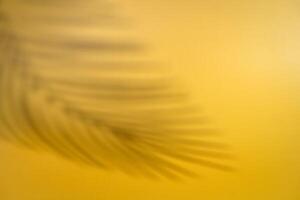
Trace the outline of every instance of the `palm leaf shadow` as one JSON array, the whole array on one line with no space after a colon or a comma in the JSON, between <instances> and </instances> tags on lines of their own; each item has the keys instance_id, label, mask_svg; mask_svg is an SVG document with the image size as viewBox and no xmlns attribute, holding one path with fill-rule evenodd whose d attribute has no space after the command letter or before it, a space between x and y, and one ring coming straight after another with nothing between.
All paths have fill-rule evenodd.
<instances>
[{"instance_id":1,"label":"palm leaf shadow","mask_svg":"<svg viewBox=\"0 0 300 200\"><path fill-rule=\"evenodd\" d=\"M77 1L70 8L70 0L53 1L42 4L37 1L2 1L0 21L0 123L1 137L14 143L18 143L34 149L53 151L67 159L106 169L115 169L131 174L156 176L161 175L172 179L181 175L195 175L186 168L186 163L199 165L222 170L232 170L225 162L230 156L226 153L223 145L206 139L205 136L212 134L213 130L205 128L202 117L188 101L187 94L181 91L160 71L159 67L153 67L153 63L145 58L145 46L134 40L124 37L118 28L123 22L101 1ZM120 32L115 38L101 34L92 34L89 29L96 31L111 31Z\"/></svg>"}]
</instances>

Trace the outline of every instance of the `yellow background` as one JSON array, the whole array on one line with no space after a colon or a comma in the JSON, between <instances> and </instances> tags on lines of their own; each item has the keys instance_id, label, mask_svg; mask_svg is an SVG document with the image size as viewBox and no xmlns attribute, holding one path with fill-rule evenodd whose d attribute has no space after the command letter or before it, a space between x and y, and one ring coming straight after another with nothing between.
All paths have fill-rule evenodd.
<instances>
[{"instance_id":1,"label":"yellow background","mask_svg":"<svg viewBox=\"0 0 300 200\"><path fill-rule=\"evenodd\" d=\"M108 172L74 164L51 154L33 152L1 141L0 150L0 200L103 200L107 199L116 200L121 199L138 200L196 200L200 199L207 200L296 200L300 199L300 161L299 157L300 149L300 104L300 2L296 0L204 0L192 0L188 1L178 0L129 0L125 1L115 0L121 11L131 18L137 32L146 43L150 45L156 58L170 65L184 82L194 100L200 105L215 127L223 133L220 139L231 145L235 158L234 166L238 169L233 174L198 168L201 177L174 182L169 180L151 180L140 178L133 178L117 172Z\"/></svg>"}]
</instances>

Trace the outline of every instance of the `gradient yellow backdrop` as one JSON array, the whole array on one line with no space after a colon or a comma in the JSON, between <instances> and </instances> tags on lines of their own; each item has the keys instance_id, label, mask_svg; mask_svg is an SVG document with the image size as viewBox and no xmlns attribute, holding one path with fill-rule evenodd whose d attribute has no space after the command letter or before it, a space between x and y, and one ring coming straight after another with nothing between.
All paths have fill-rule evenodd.
<instances>
[{"instance_id":1,"label":"gradient yellow backdrop","mask_svg":"<svg viewBox=\"0 0 300 200\"><path fill-rule=\"evenodd\" d=\"M77 165L51 154L33 152L4 142L0 142L0 200L89 200L186 200L296 200L300 199L300 83L300 0L192 0L188 1L178 0L171 1L151 0L114 0L123 15L130 18L135 27L137 35L150 46L155 58L169 65L174 72L186 85L193 99L210 119L210 123L222 133L220 140L230 144L235 157L234 164L237 172L227 173L197 167L201 177L174 182L169 180L152 180L129 177L121 173L103 171L84 166Z\"/></svg>"}]
</instances>

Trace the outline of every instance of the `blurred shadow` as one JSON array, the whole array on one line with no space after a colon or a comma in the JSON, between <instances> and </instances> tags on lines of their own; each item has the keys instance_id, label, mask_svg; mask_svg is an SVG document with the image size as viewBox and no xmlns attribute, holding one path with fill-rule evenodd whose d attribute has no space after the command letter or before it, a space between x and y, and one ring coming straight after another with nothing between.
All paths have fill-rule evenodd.
<instances>
[{"instance_id":1,"label":"blurred shadow","mask_svg":"<svg viewBox=\"0 0 300 200\"><path fill-rule=\"evenodd\" d=\"M209 135L215 135L215 131L206 126L206 119L190 104L186 93L180 90L176 84L151 61L141 58L146 57L145 48L139 41L126 39L121 29L116 38L106 34L90 34L95 30L100 31L112 28L97 22L103 21L103 13L117 21L112 9L100 0L77 1L59 0L46 1L30 0L2 0L0 12L0 129L2 138L11 142L21 144L36 150L47 150L55 152L67 159L106 169L116 169L132 175L142 175L151 177L162 176L173 179L179 176L194 176L196 175L184 166L191 164L228 171L232 170L227 163L231 158L225 145L209 140Z\"/></svg>"}]
</instances>

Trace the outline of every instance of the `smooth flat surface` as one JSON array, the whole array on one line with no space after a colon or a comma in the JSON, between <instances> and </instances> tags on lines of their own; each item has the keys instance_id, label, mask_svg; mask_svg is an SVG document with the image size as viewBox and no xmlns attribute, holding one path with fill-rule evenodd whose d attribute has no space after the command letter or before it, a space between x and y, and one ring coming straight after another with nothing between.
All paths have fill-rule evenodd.
<instances>
[{"instance_id":1,"label":"smooth flat surface","mask_svg":"<svg viewBox=\"0 0 300 200\"><path fill-rule=\"evenodd\" d=\"M186 85L192 97L201 107L212 123L223 134L219 140L230 144L236 158L235 165L238 171L231 173L221 172L203 168L197 168L201 177L174 182L169 180L150 180L142 178L133 178L117 172L109 172L78 165L51 154L27 150L2 142L0 146L0 199L5 200L87 200L105 199L112 200L125 199L136 200L140 199L159 200L196 200L200 199L211 200L253 200L296 200L300 198L300 162L299 158L300 126L300 92L300 25L300 5L298 1L286 0L264 1L187 1L129 0L116 2L123 14L133 19L137 32L153 49L154 57L170 64Z\"/></svg>"}]
</instances>

